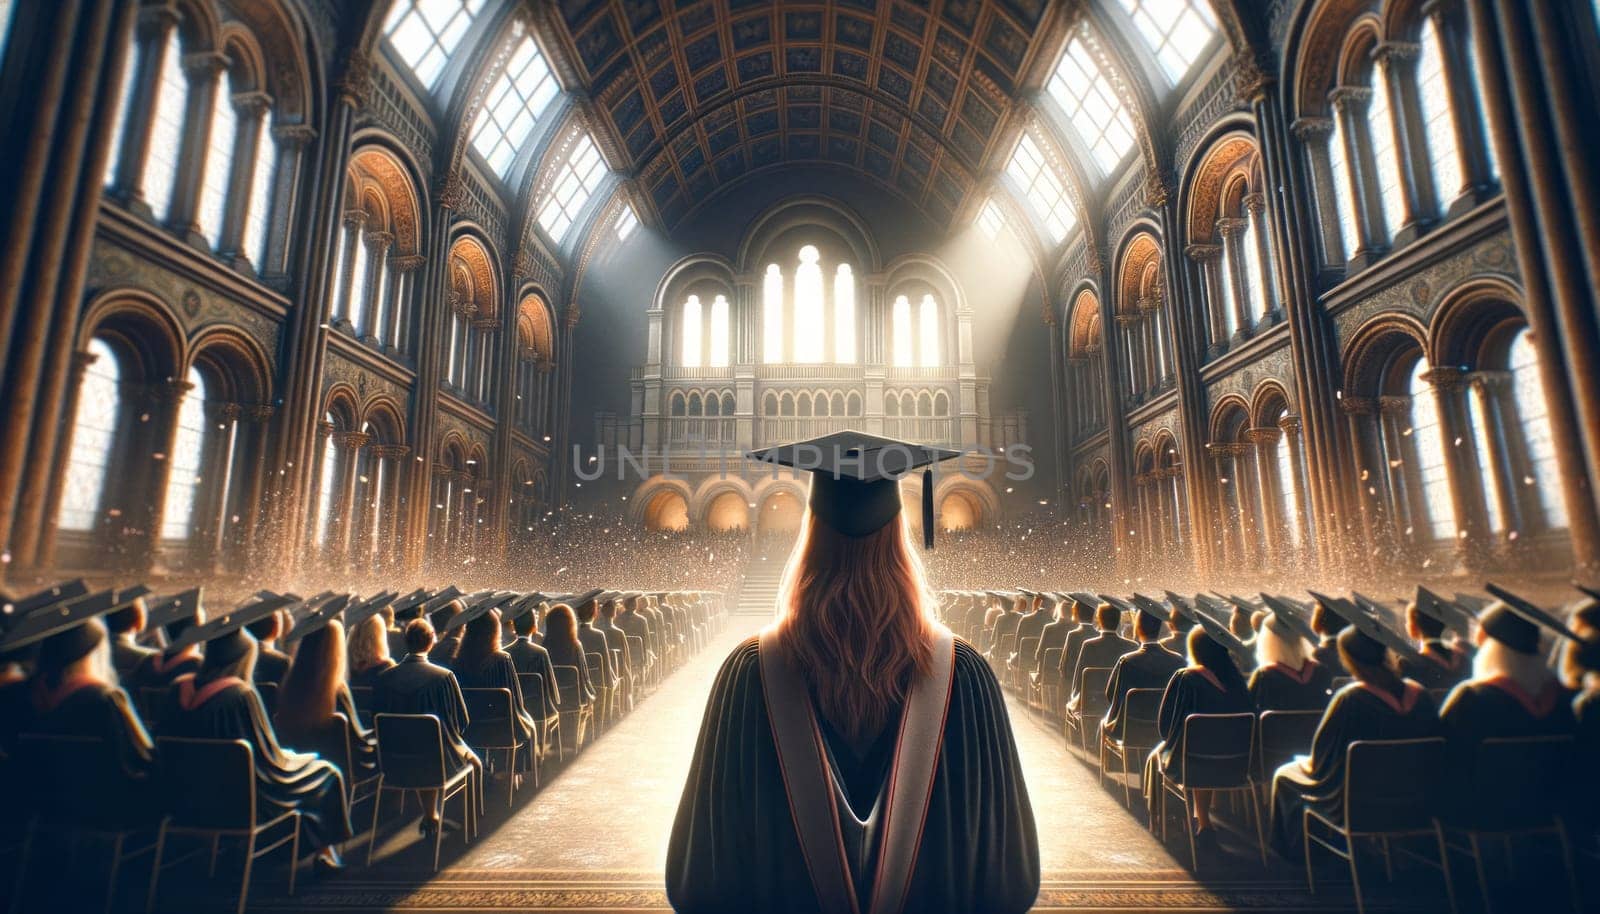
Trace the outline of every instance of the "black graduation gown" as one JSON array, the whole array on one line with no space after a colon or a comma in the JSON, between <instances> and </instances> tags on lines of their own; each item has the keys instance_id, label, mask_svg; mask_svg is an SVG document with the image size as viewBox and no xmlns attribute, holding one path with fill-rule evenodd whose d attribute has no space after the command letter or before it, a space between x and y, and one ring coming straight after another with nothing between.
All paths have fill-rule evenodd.
<instances>
[{"instance_id":1,"label":"black graduation gown","mask_svg":"<svg viewBox=\"0 0 1600 914\"><path fill-rule=\"evenodd\" d=\"M1184 667L1172 676L1164 692L1158 715L1158 730L1162 740L1147 757L1143 782L1148 812L1157 796L1154 792L1157 788L1158 772L1182 757L1184 721L1192 714L1225 714L1253 712L1248 691L1242 683L1231 688L1224 687L1209 671L1195 667Z\"/></svg>"},{"instance_id":2,"label":"black graduation gown","mask_svg":"<svg viewBox=\"0 0 1600 914\"><path fill-rule=\"evenodd\" d=\"M337 765L313 755L287 751L280 745L257 692L251 685L235 679L203 700L186 707L194 680L186 677L170 687L162 701L160 736L247 741L254 749L258 820L266 821L292 809L300 811L305 845L318 850L347 839L353 834L343 777ZM196 699L206 692L204 685L191 692Z\"/></svg>"},{"instance_id":3,"label":"black graduation gown","mask_svg":"<svg viewBox=\"0 0 1600 914\"><path fill-rule=\"evenodd\" d=\"M1017 633L1017 650L1021 652L1024 639L1033 638L1042 638L1042 632L1052 621L1050 613L1041 609L1024 615L1018 625ZM1027 656L1019 658L1019 662L1023 664L1024 669L1033 670L1038 654L1036 646Z\"/></svg>"},{"instance_id":4,"label":"black graduation gown","mask_svg":"<svg viewBox=\"0 0 1600 914\"><path fill-rule=\"evenodd\" d=\"M449 670L430 662L427 655L408 654L399 663L379 676L373 697L373 713L432 714L440 721L448 763L453 761L452 772L458 771L461 764L481 764L463 737L470 720L457 679Z\"/></svg>"},{"instance_id":5,"label":"black graduation gown","mask_svg":"<svg viewBox=\"0 0 1600 914\"><path fill-rule=\"evenodd\" d=\"M291 665L291 658L286 654L273 648L260 646L253 676L254 683L271 683L280 687Z\"/></svg>"},{"instance_id":6,"label":"black graduation gown","mask_svg":"<svg viewBox=\"0 0 1600 914\"><path fill-rule=\"evenodd\" d=\"M1044 673L1043 666L1045 653L1052 649L1063 649L1068 635L1076 627L1076 623L1066 619L1061 619L1050 623L1043 628L1040 634L1040 640L1029 668L1031 672Z\"/></svg>"},{"instance_id":7,"label":"black graduation gown","mask_svg":"<svg viewBox=\"0 0 1600 914\"><path fill-rule=\"evenodd\" d=\"M1400 662L1400 673L1406 678L1412 679L1428 689L1450 689L1471 675L1471 657L1455 650L1438 641L1424 642L1419 656L1402 658Z\"/></svg>"},{"instance_id":8,"label":"black graduation gown","mask_svg":"<svg viewBox=\"0 0 1600 914\"><path fill-rule=\"evenodd\" d=\"M1144 643L1136 650L1119 658L1113 668L1111 677L1107 684L1106 695L1110 702L1105 718L1107 732L1114 740L1123 738L1125 730L1122 710L1128 692L1134 689L1164 689L1174 674L1186 665L1183 657L1154 643Z\"/></svg>"},{"instance_id":9,"label":"black graduation gown","mask_svg":"<svg viewBox=\"0 0 1600 914\"><path fill-rule=\"evenodd\" d=\"M589 702L595 699L595 684L591 682L588 668L585 657L570 645L559 641L547 641L545 647L552 666L571 666L577 669L580 689L581 701Z\"/></svg>"},{"instance_id":10,"label":"black graduation gown","mask_svg":"<svg viewBox=\"0 0 1600 914\"><path fill-rule=\"evenodd\" d=\"M536 716L548 718L556 714L559 695L552 665L547 651L540 645L527 638L520 638L505 648L506 653L510 656L518 674L537 674L542 677L543 687L544 705L542 709L528 709Z\"/></svg>"},{"instance_id":11,"label":"black graduation gown","mask_svg":"<svg viewBox=\"0 0 1600 914\"><path fill-rule=\"evenodd\" d=\"M1333 676L1332 671L1314 660L1310 660L1298 671L1276 663L1256 669L1249 678L1248 687L1256 711L1322 711L1328 706Z\"/></svg>"},{"instance_id":12,"label":"black graduation gown","mask_svg":"<svg viewBox=\"0 0 1600 914\"><path fill-rule=\"evenodd\" d=\"M817 911L818 904L795 831L762 690L757 640L743 642L725 662L713 687L669 845L666 873L667 894L676 911L691 914L758 911L785 914ZM1036 828L999 685L976 649L957 640L951 699L924 832L904 909L919 914L1027 911L1036 897L1040 875ZM882 779L884 769L869 752L839 772L853 796L866 792L856 775L871 769ZM834 740L829 752L836 761L845 757Z\"/></svg>"},{"instance_id":13,"label":"black graduation gown","mask_svg":"<svg viewBox=\"0 0 1600 914\"><path fill-rule=\"evenodd\" d=\"M1069 695L1076 685L1072 680L1077 664L1078 655L1084 643L1098 633L1095 627L1088 623L1079 623L1066 636L1058 672L1064 692Z\"/></svg>"},{"instance_id":14,"label":"black graduation gown","mask_svg":"<svg viewBox=\"0 0 1600 914\"><path fill-rule=\"evenodd\" d=\"M11 755L15 750L16 741L28 718L31 689L30 681L19 674L11 674L16 677L0 683L0 758Z\"/></svg>"},{"instance_id":15,"label":"black graduation gown","mask_svg":"<svg viewBox=\"0 0 1600 914\"><path fill-rule=\"evenodd\" d=\"M1297 760L1286 763L1275 773L1272 785L1273 801L1271 831L1274 846L1289 859L1296 859L1303 840L1303 810L1309 805L1336 822L1342 822L1346 756L1349 744L1362 740L1399 740L1433 738L1442 732L1435 700L1417 683L1408 681L1404 696L1390 696L1360 682L1349 683L1338 691L1324 713L1309 749L1311 767L1308 773Z\"/></svg>"},{"instance_id":16,"label":"black graduation gown","mask_svg":"<svg viewBox=\"0 0 1600 914\"><path fill-rule=\"evenodd\" d=\"M510 692L517 740L532 745L537 733L535 722L524 706L516 669L511 657L502 651L495 651L470 669L459 661L455 672L460 688L504 688ZM530 770L533 753L529 751L518 754L518 770ZM485 734L489 741L499 743L504 741L504 733ZM468 658L457 658L462 661Z\"/></svg>"},{"instance_id":17,"label":"black graduation gown","mask_svg":"<svg viewBox=\"0 0 1600 914\"><path fill-rule=\"evenodd\" d=\"M646 619L635 612L630 611L617 614L614 619L614 624L624 633L625 637L636 637L640 639L642 650L648 653L653 653L650 630ZM633 658L638 669L642 670L649 661L649 656Z\"/></svg>"},{"instance_id":18,"label":"black graduation gown","mask_svg":"<svg viewBox=\"0 0 1600 914\"><path fill-rule=\"evenodd\" d=\"M1577 729L1571 693L1552 677L1538 695L1529 695L1508 678L1497 677L1486 680L1468 680L1453 689L1439 712L1448 746L1449 787L1444 795L1449 802L1470 803L1474 790L1473 767L1478 746L1484 739L1550 736L1575 736ZM1446 819L1452 817L1453 810L1447 810Z\"/></svg>"},{"instance_id":19,"label":"black graduation gown","mask_svg":"<svg viewBox=\"0 0 1600 914\"><path fill-rule=\"evenodd\" d=\"M343 722L331 717L320 724L306 725L284 718L281 713L273 717L274 728L281 744L296 751L315 754L339 767L347 780L362 780L377 772L376 733L362 726L349 689L342 686L336 694L336 709L346 718ZM347 744L351 765L346 767L345 756Z\"/></svg>"},{"instance_id":20,"label":"black graduation gown","mask_svg":"<svg viewBox=\"0 0 1600 914\"><path fill-rule=\"evenodd\" d=\"M578 627L577 634L586 654L597 654L600 658L600 681L597 685L608 686L615 685L618 681L618 674L613 665L606 635L591 624L583 624Z\"/></svg>"},{"instance_id":21,"label":"black graduation gown","mask_svg":"<svg viewBox=\"0 0 1600 914\"><path fill-rule=\"evenodd\" d=\"M1338 653L1336 638L1332 637L1323 637L1321 641L1313 648L1312 659L1330 670L1333 677L1348 676L1348 672L1344 667Z\"/></svg>"},{"instance_id":22,"label":"black graduation gown","mask_svg":"<svg viewBox=\"0 0 1600 914\"><path fill-rule=\"evenodd\" d=\"M137 683L141 677L141 668L154 656L160 652L139 643L130 635L113 637L111 644L112 661L120 682L130 684Z\"/></svg>"},{"instance_id":23,"label":"black graduation gown","mask_svg":"<svg viewBox=\"0 0 1600 914\"><path fill-rule=\"evenodd\" d=\"M396 665L391 659L370 665L362 670L350 670L348 677L350 687L375 689L381 675Z\"/></svg>"},{"instance_id":24,"label":"black graduation gown","mask_svg":"<svg viewBox=\"0 0 1600 914\"><path fill-rule=\"evenodd\" d=\"M36 680L30 689L32 693L23 732L65 736L85 737L103 740L118 760L122 769L131 779L142 780L152 775L155 769L155 747L126 693L120 688L97 682L83 685L64 695L51 695Z\"/></svg>"},{"instance_id":25,"label":"black graduation gown","mask_svg":"<svg viewBox=\"0 0 1600 914\"><path fill-rule=\"evenodd\" d=\"M1015 636L1023 618L1021 613L1007 611L996 620L993 628L991 646L993 651L1000 651L1008 637ZM991 652L991 660L995 663L1004 663L1008 658ZM1015 650L1017 645L1011 644L1006 650Z\"/></svg>"},{"instance_id":26,"label":"black graduation gown","mask_svg":"<svg viewBox=\"0 0 1600 914\"><path fill-rule=\"evenodd\" d=\"M1592 772L1600 762L1600 691L1590 690L1579 693L1572 704L1577 731L1578 753L1578 770ZM1592 776L1583 780L1583 797L1579 825L1588 834L1600 833L1600 785Z\"/></svg>"},{"instance_id":27,"label":"black graduation gown","mask_svg":"<svg viewBox=\"0 0 1600 914\"><path fill-rule=\"evenodd\" d=\"M1082 699L1076 692L1084 670L1094 668L1114 669L1120 658L1138 649L1139 645L1118 635L1113 631L1106 631L1084 641L1077 657L1077 663L1070 681L1072 695L1070 704L1075 708L1076 703Z\"/></svg>"}]
</instances>

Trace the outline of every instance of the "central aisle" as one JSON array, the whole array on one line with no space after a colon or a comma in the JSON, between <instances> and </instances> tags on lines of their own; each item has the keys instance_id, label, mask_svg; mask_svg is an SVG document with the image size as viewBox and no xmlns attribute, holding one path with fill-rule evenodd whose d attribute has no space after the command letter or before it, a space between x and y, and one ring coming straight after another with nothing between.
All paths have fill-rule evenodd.
<instances>
[{"instance_id":1,"label":"central aisle","mask_svg":"<svg viewBox=\"0 0 1600 914\"><path fill-rule=\"evenodd\" d=\"M662 873L669 834L711 684L725 656L765 621L755 616L735 616L711 645L668 679L623 720L552 777L535 797L518 797L518 809L505 818L503 786L490 785L490 822L477 840L464 850L457 838L446 842L446 869L426 879L426 860L413 846L366 870L356 867L338 879L314 882L295 898L260 899L268 906L308 910L549 910L628 911L666 909ZM1098 785L1093 769L1065 750L1061 736L1013 700L1009 707L1040 834L1044 885L1036 910L1343 910L1350 896L1337 892L1311 900L1291 873L1276 872L1267 882L1258 868L1200 885L1121 805L1121 791Z\"/></svg>"}]
</instances>

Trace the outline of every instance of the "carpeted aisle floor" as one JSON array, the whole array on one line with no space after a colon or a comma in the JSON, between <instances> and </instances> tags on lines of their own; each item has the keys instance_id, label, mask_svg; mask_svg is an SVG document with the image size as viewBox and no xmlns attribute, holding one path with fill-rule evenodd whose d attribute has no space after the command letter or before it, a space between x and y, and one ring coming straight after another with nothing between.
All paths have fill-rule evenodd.
<instances>
[{"instance_id":1,"label":"carpeted aisle floor","mask_svg":"<svg viewBox=\"0 0 1600 914\"><path fill-rule=\"evenodd\" d=\"M347 872L330 879L304 878L295 897L281 895L281 870L264 869L251 908L263 911L619 911L666 910L660 877L667 839L711 682L728 651L759 627L760 620L737 616L709 648L669 678L632 713L547 780L539 792L523 791L508 814L503 783L491 783L484 833L464 850L458 835L447 836L445 866L438 875L429 874L430 854L391 806L380 829L380 860L366 869L364 842ZM1187 853L1177 833L1171 854L1123 807L1121 788L1097 784L1094 769L1068 753L1058 732L1013 702L1013 722L1038 823L1045 881L1036 911L1347 911L1353 908L1347 887L1338 883L1315 898L1306 893L1301 872L1280 862L1263 871L1251 845L1240 847L1214 875L1198 881L1172 855ZM370 822L370 805L358 810L358 828ZM1392 910L1374 902L1368 910Z\"/></svg>"}]
</instances>

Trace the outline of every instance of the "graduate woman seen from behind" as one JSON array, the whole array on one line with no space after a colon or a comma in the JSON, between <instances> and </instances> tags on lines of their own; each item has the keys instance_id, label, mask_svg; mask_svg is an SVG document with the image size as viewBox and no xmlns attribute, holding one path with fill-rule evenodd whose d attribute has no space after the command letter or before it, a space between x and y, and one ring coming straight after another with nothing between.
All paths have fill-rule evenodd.
<instances>
[{"instance_id":1,"label":"graduate woman seen from behind","mask_svg":"<svg viewBox=\"0 0 1600 914\"><path fill-rule=\"evenodd\" d=\"M908 541L896 475L953 455L847 432L801 446L759 453L756 458L815 471L808 510L781 589L775 625L741 644L724 663L712 691L669 845L666 873L668 897L679 912L841 912L853 914L912 912L1022 912L1032 905L1039 887L1039 843L1000 687L977 651L937 623L920 564ZM793 450L818 448L822 459L807 462Z\"/></svg>"}]
</instances>

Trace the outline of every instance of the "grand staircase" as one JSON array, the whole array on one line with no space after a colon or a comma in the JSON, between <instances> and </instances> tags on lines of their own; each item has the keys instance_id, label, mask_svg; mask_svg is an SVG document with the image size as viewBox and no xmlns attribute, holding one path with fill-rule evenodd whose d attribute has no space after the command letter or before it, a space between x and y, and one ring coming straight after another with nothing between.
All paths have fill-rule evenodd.
<instances>
[{"instance_id":1,"label":"grand staircase","mask_svg":"<svg viewBox=\"0 0 1600 914\"><path fill-rule=\"evenodd\" d=\"M768 555L757 549L746 562L743 580L735 610L736 614L769 617L773 615L788 550L775 550L775 554Z\"/></svg>"}]
</instances>

